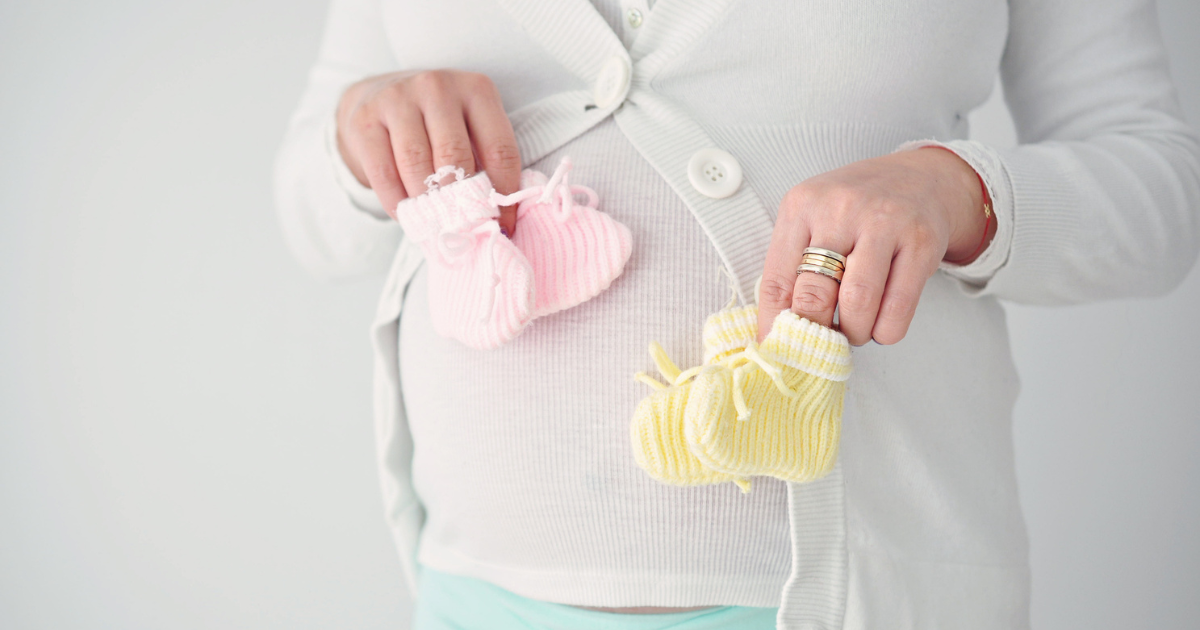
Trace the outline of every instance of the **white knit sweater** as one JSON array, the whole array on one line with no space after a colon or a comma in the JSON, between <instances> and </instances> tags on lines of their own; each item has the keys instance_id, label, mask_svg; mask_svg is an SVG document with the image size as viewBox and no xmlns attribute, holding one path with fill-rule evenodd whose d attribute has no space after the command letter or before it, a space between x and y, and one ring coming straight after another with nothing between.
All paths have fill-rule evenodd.
<instances>
[{"instance_id":1,"label":"white knit sweater","mask_svg":"<svg viewBox=\"0 0 1200 630\"><path fill-rule=\"evenodd\" d=\"M931 0L916 4L872 0L807 2L659 0L634 30L609 7L604 18L585 0L460 0L420 4L373 0L334 0L322 53L277 161L277 195L284 231L301 261L319 276L344 276L391 267L375 324L377 424L386 508L410 577L422 525L421 559L442 569L478 576L541 599L595 605L781 604L780 628L1007 628L1028 626L1028 551L1015 488L1010 422L1017 387L998 298L1034 303L1059 303L1162 292L1184 277L1197 252L1200 155L1195 138L1179 119L1150 2ZM653 485L631 461L625 430L639 391L628 375L649 366L643 348L651 338L694 360L701 318L724 301L713 263L720 261L737 279L744 300L761 267L775 208L787 189L811 175L927 138L943 140L983 174L996 206L1000 231L984 255L966 268L946 268L928 282L908 337L897 346L858 348L847 398L840 466L829 478L805 485L762 484L749 498L718 488L680 490ZM634 227L635 251L625 276L596 301L535 323L513 345L491 354L459 349L429 335L421 302L420 254L382 214L370 192L355 186L327 145L328 123L343 87L364 76L400 69L440 67L480 71L494 78L513 119L526 165L569 151L577 163L575 181L597 187L608 210ZM1023 145L1004 152L967 140L966 115L986 99L999 70ZM732 197L714 200L689 185L685 168L692 153L709 146L725 149L743 165L746 181ZM615 57L633 68L629 90L608 107L596 107L594 86ZM443 398L450 373L472 374L461 398ZM493 447L522 465L494 471Z\"/></svg>"}]
</instances>

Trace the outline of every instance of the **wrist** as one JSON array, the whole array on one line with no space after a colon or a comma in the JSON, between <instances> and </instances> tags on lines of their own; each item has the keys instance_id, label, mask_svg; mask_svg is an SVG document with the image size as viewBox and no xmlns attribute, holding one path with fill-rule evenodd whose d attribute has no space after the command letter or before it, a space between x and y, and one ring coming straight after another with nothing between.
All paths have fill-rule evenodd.
<instances>
[{"instance_id":1,"label":"wrist","mask_svg":"<svg viewBox=\"0 0 1200 630\"><path fill-rule=\"evenodd\" d=\"M958 194L950 196L953 200L948 207L949 220L951 231L947 249L942 260L951 264L965 265L975 260L985 249L995 234L997 226L992 209L991 199L981 175L967 162L951 149L935 145L926 145L921 149L941 149L927 154L941 156L940 161L952 187Z\"/></svg>"}]
</instances>

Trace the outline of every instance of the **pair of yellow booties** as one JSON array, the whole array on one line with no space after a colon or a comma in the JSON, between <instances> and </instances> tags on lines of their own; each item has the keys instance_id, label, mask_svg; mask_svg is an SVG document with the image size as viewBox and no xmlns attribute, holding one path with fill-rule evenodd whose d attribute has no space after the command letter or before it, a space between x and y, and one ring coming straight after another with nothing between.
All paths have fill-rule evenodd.
<instances>
[{"instance_id":1,"label":"pair of yellow booties","mask_svg":"<svg viewBox=\"0 0 1200 630\"><path fill-rule=\"evenodd\" d=\"M838 452L845 386L852 369L849 343L843 334L786 311L779 315L761 345L756 344L758 309L753 306L727 308L710 316L703 327L704 364L680 371L656 342L649 349L661 375L669 382L667 386L641 372L636 377L657 390L639 403L631 425L631 436L636 462L654 478L667 484L687 486L732 482L748 493L752 476L769 476L796 483L821 478L833 469Z\"/></svg>"}]
</instances>

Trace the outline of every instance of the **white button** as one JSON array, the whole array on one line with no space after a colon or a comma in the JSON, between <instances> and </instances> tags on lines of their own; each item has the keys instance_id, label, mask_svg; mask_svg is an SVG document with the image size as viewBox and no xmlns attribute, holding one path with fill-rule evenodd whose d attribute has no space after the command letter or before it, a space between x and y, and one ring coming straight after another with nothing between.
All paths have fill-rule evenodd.
<instances>
[{"instance_id":1,"label":"white button","mask_svg":"<svg viewBox=\"0 0 1200 630\"><path fill-rule=\"evenodd\" d=\"M707 148L696 152L689 161L687 172L690 183L698 191L708 197L719 199L731 196L738 190L743 178L742 168L736 159L730 154L719 149Z\"/></svg>"},{"instance_id":2,"label":"white button","mask_svg":"<svg viewBox=\"0 0 1200 630\"><path fill-rule=\"evenodd\" d=\"M643 13L638 9L632 8L626 13L627 20L631 28L636 29L642 25L643 21Z\"/></svg>"},{"instance_id":3,"label":"white button","mask_svg":"<svg viewBox=\"0 0 1200 630\"><path fill-rule=\"evenodd\" d=\"M630 86L631 70L629 63L625 57L611 57L602 67L594 88L593 96L597 107L601 109L606 109L624 100Z\"/></svg>"}]
</instances>

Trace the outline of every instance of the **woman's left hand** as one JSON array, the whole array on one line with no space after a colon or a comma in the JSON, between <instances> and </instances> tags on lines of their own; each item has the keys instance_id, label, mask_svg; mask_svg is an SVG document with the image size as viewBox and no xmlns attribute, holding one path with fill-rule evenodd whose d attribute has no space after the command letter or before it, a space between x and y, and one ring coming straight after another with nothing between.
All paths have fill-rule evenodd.
<instances>
[{"instance_id":1,"label":"woman's left hand","mask_svg":"<svg viewBox=\"0 0 1200 630\"><path fill-rule=\"evenodd\" d=\"M942 259L964 264L981 251L981 239L992 224L985 219L982 188L973 168L951 151L919 148L853 163L811 178L794 187L783 199L768 251L759 294L759 341L766 336L777 314L788 308L819 325L831 326L836 307L841 330L853 345L863 345L872 339L882 344L894 344L904 337L915 312L925 281L936 271ZM811 245L846 255L845 271L841 283L817 273L796 273L805 249Z\"/></svg>"}]
</instances>

